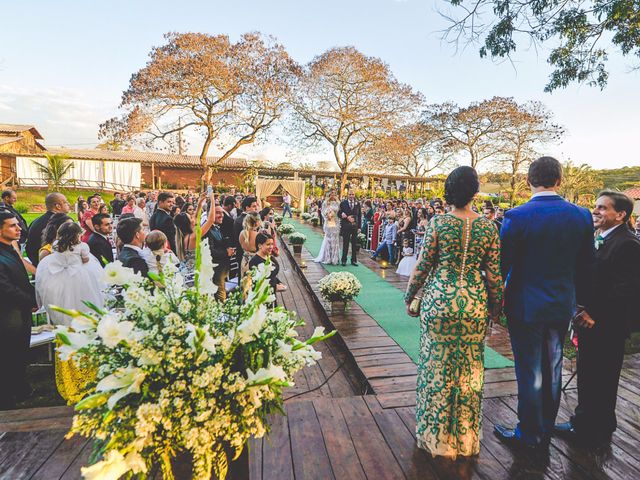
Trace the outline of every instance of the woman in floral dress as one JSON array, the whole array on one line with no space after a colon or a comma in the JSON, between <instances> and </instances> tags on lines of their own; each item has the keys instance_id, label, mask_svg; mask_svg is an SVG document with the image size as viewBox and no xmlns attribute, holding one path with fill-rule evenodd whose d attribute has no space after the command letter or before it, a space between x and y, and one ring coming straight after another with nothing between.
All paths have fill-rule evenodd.
<instances>
[{"instance_id":1,"label":"woman in floral dress","mask_svg":"<svg viewBox=\"0 0 640 480\"><path fill-rule=\"evenodd\" d=\"M433 217L427 229L420 258L408 283L405 299L410 316L419 315L411 305L419 289L424 286L424 297L421 302L421 352L418 370L416 415L418 446L435 455L450 457L477 455L480 449L484 368L484 341L490 319L496 319L500 312L502 288L500 269L500 245L497 231L492 222L471 211L471 203L479 188L477 173L470 167L459 167L450 174L445 183L446 202L454 207L450 213Z\"/></svg>"}]
</instances>

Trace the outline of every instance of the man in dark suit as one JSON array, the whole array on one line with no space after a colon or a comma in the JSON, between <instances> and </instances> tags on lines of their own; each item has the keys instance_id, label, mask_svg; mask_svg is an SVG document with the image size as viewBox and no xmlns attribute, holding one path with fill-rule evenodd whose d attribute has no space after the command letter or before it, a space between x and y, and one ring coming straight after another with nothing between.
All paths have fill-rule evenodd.
<instances>
[{"instance_id":1,"label":"man in dark suit","mask_svg":"<svg viewBox=\"0 0 640 480\"><path fill-rule=\"evenodd\" d=\"M27 238L28 230L28 226L26 221L22 215L15 209L15 205L17 201L17 195L15 191L10 189L2 191L0 205L0 210L5 210L12 214L17 218L21 228L21 235L19 241L20 246L25 243Z\"/></svg>"},{"instance_id":2,"label":"man in dark suit","mask_svg":"<svg viewBox=\"0 0 640 480\"><path fill-rule=\"evenodd\" d=\"M593 445L609 442L617 424L615 412L619 379L623 361L625 341L631 332L638 329L637 299L640 292L640 241L628 227L627 223L633 211L633 200L621 193L604 191L599 194L593 213L594 226L600 232L595 241L596 249L591 292L576 317L579 351L577 368L578 378L578 405L570 422L556 425L556 432L572 436L582 443Z\"/></svg>"},{"instance_id":3,"label":"man in dark suit","mask_svg":"<svg viewBox=\"0 0 640 480\"><path fill-rule=\"evenodd\" d=\"M222 222L220 226L220 231L222 235L226 240L230 242L233 236L234 232L234 219L231 214L235 207L236 203L235 197L230 195L224 198L222 207L223 211L223 215Z\"/></svg>"},{"instance_id":4,"label":"man in dark suit","mask_svg":"<svg viewBox=\"0 0 640 480\"><path fill-rule=\"evenodd\" d=\"M230 264L230 258L235 255L235 249L229 246L228 239L224 238L221 228L223 224L224 213L223 208L219 206L215 206L215 214L214 224L207 234L212 257L213 263L218 265L214 269L214 274L213 281L218 287L215 297L220 301L226 300L226 282L229 276ZM232 199L234 197L226 197Z\"/></svg>"},{"instance_id":5,"label":"man in dark suit","mask_svg":"<svg viewBox=\"0 0 640 480\"><path fill-rule=\"evenodd\" d=\"M56 213L69 213L71 206L65 196L60 193L54 192L49 194L45 198L45 205L48 211L33 221L30 226L27 238L25 249L27 256L33 265L37 266L39 262L39 251L42 246L42 234L50 218Z\"/></svg>"},{"instance_id":6,"label":"man in dark suit","mask_svg":"<svg viewBox=\"0 0 640 480\"><path fill-rule=\"evenodd\" d=\"M10 409L15 407L16 400L25 395L30 389L26 382L26 369L30 344L31 322L31 313L36 304L34 288L31 284L23 260L13 244L20 238L21 228L18 219L11 213L7 211L0 211L0 306L0 374L0 409Z\"/></svg>"},{"instance_id":7,"label":"man in dark suit","mask_svg":"<svg viewBox=\"0 0 640 480\"><path fill-rule=\"evenodd\" d=\"M234 222L233 235L231 245L236 248L236 260L239 266L241 263L243 254L243 250L240 244L240 234L243 229L243 222L248 212L258 212L258 208L257 197L249 196L244 198L241 204L242 212L237 217Z\"/></svg>"},{"instance_id":8,"label":"man in dark suit","mask_svg":"<svg viewBox=\"0 0 640 480\"><path fill-rule=\"evenodd\" d=\"M91 252L98 260L103 267L108 263L114 262L113 252L113 248L109 239L113 229L113 222L111 218L108 214L96 214L92 219L94 231L87 242Z\"/></svg>"},{"instance_id":9,"label":"man in dark suit","mask_svg":"<svg viewBox=\"0 0 640 480\"><path fill-rule=\"evenodd\" d=\"M503 442L520 446L547 448L559 406L562 380L562 347L569 323L574 316L575 304L584 302L590 287L589 277L594 257L593 226L590 212L563 199L556 192L562 180L562 167L555 158L543 157L533 162L529 168L528 179L533 195L529 202L506 213L501 231L502 251L502 271L505 282L504 310L506 315L514 357L518 389L518 424L515 430L496 423L494 430Z\"/></svg>"},{"instance_id":10,"label":"man in dark suit","mask_svg":"<svg viewBox=\"0 0 640 480\"><path fill-rule=\"evenodd\" d=\"M145 238L145 233L141 225L143 220L136 218L127 218L119 221L117 227L117 234L123 244L123 248L121 250L118 258L122 263L124 267L132 268L134 272L146 277L148 273L148 265L142 256L141 256Z\"/></svg>"},{"instance_id":11,"label":"man in dark suit","mask_svg":"<svg viewBox=\"0 0 640 480\"><path fill-rule=\"evenodd\" d=\"M149 221L149 226L150 230L158 230L163 232L166 236L171 250L176 254L176 229L170 212L175 204L175 196L170 192L160 192L157 197L157 207Z\"/></svg>"},{"instance_id":12,"label":"man in dark suit","mask_svg":"<svg viewBox=\"0 0 640 480\"><path fill-rule=\"evenodd\" d=\"M351 265L358 266L356 248L357 250L357 236L361 222L361 204L356 200L354 191L349 191L347 199L343 200L340 204L338 214L340 221L340 233L343 238L343 246L341 263L345 267L349 248L349 244L351 244Z\"/></svg>"}]
</instances>

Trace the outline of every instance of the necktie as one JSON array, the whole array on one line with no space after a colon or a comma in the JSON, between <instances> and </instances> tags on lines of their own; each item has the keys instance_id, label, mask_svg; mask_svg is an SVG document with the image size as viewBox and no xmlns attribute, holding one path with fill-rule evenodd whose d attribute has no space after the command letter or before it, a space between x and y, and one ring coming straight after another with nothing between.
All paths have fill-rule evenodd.
<instances>
[{"instance_id":1,"label":"necktie","mask_svg":"<svg viewBox=\"0 0 640 480\"><path fill-rule=\"evenodd\" d=\"M595 246L596 250L600 248L604 243L605 239L600 233L596 238L595 241Z\"/></svg>"}]
</instances>

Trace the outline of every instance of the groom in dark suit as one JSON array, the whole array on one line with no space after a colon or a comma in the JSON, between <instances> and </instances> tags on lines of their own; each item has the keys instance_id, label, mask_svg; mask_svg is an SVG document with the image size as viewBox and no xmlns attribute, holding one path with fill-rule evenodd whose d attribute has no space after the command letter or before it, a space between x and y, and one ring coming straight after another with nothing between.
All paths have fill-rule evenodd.
<instances>
[{"instance_id":1,"label":"groom in dark suit","mask_svg":"<svg viewBox=\"0 0 640 480\"><path fill-rule=\"evenodd\" d=\"M533 162L529 168L528 179L533 195L529 202L506 213L501 231L502 251L502 270L505 281L504 309L507 319L514 357L518 389L518 425L514 430L496 423L495 432L504 442L529 447L547 447L552 433L560 402L563 342L570 322L575 313L576 303L584 304L589 295L590 283L589 279L594 257L592 214L586 209L568 202L556 194L562 179L562 167L556 159L544 156Z\"/></svg>"},{"instance_id":2,"label":"groom in dark suit","mask_svg":"<svg viewBox=\"0 0 640 480\"><path fill-rule=\"evenodd\" d=\"M619 379L623 361L625 342L630 332L638 329L637 298L640 291L640 241L628 227L628 222L633 210L633 201L623 193L605 191L600 193L593 211L593 222L599 233L595 241L596 249L592 291L576 317L579 351L577 368L578 372L578 405L570 422L556 425L556 433L567 434L583 444L596 445L609 442L617 424L615 412Z\"/></svg>"},{"instance_id":3,"label":"groom in dark suit","mask_svg":"<svg viewBox=\"0 0 640 480\"><path fill-rule=\"evenodd\" d=\"M358 266L356 250L357 248L357 236L359 228L361 224L361 204L356 200L354 191L349 191L348 198L342 201L339 207L338 216L340 219L340 235L343 237L342 266L346 266L349 244L351 244L351 265Z\"/></svg>"}]
</instances>

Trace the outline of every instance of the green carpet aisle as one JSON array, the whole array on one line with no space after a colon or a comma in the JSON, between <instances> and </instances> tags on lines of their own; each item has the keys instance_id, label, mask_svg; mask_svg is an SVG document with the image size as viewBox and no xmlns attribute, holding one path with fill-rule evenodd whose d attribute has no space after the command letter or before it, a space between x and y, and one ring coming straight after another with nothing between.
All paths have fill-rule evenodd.
<instances>
[{"instance_id":1,"label":"green carpet aisle","mask_svg":"<svg viewBox=\"0 0 640 480\"><path fill-rule=\"evenodd\" d=\"M407 316L403 296L403 292L383 279L370 269L361 264L357 268L350 265L346 267L329 265L323 265L328 272L348 271L354 274L363 286L361 293L355 300L367 314L376 320L379 324L401 347L410 356L414 362L418 363L419 355L420 325L418 319ZM305 246L312 255L318 255L322 240L322 235L300 221L286 219L285 223L293 223L297 231L303 233L308 237ZM514 363L487 346L485 352L485 368L490 369L512 367Z\"/></svg>"}]
</instances>

